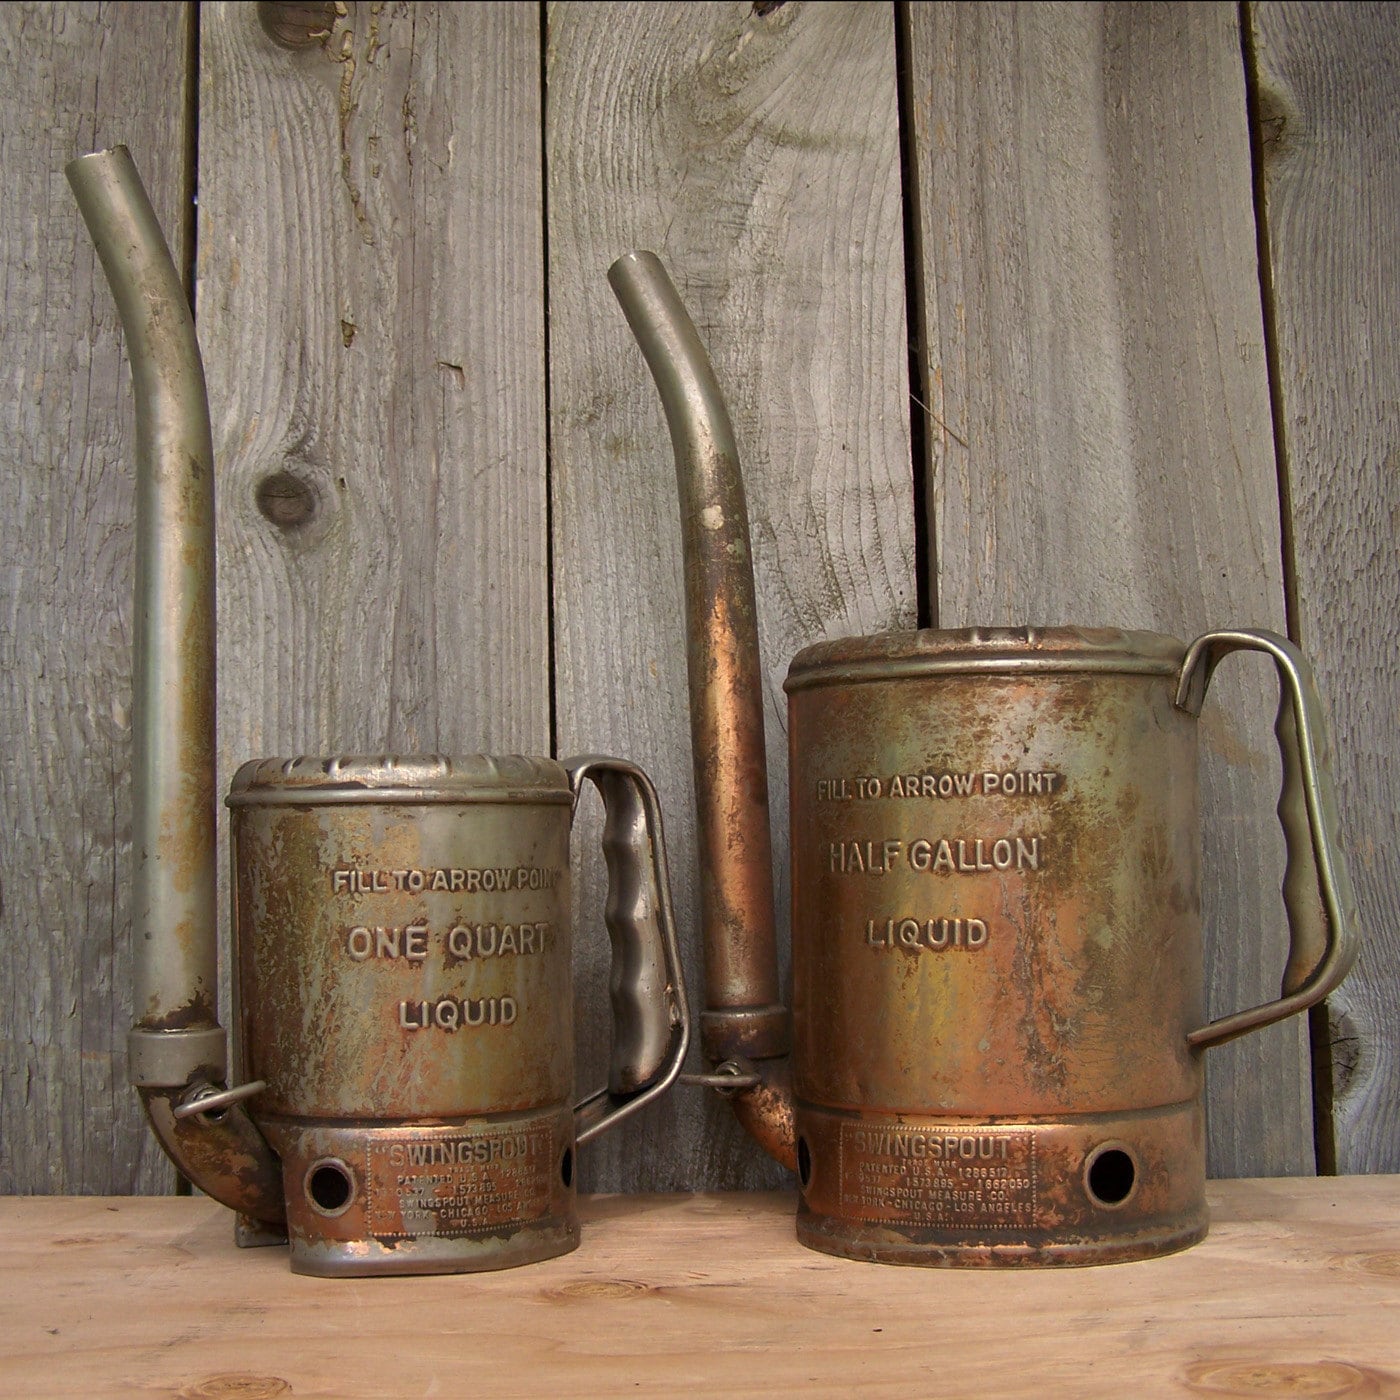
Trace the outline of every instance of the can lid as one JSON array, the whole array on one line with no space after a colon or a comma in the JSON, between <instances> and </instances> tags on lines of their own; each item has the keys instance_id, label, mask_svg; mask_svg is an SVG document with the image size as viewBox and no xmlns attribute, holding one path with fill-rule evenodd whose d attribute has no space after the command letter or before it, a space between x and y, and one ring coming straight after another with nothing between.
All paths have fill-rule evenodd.
<instances>
[{"instance_id":1,"label":"can lid","mask_svg":"<svg viewBox=\"0 0 1400 1400\"><path fill-rule=\"evenodd\" d=\"M427 803L473 801L571 804L572 794L567 769L552 759L514 755L400 755L270 758L245 762L234 776L226 802L231 807L250 805L289 805L366 802Z\"/></svg>"},{"instance_id":2,"label":"can lid","mask_svg":"<svg viewBox=\"0 0 1400 1400\"><path fill-rule=\"evenodd\" d=\"M791 662L784 688L788 693L820 685L899 679L938 674L1026 674L1061 672L1097 672L1160 675L1175 675L1185 654L1185 645L1174 637L1146 631L1061 626L948 629L928 629L846 638L814 644L800 651Z\"/></svg>"}]
</instances>

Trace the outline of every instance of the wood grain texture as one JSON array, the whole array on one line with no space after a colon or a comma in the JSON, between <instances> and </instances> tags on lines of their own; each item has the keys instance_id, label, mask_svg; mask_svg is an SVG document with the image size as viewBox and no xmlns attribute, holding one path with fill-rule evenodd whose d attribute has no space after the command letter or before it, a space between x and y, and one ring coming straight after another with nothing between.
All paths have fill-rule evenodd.
<instances>
[{"instance_id":1,"label":"wood grain texture","mask_svg":"<svg viewBox=\"0 0 1400 1400\"><path fill-rule=\"evenodd\" d=\"M1250 182L1250 153L1236 11L1232 5L915 5L910 9L910 70L927 362L930 521L939 626L1072 623L1152 629L1187 639L1208 628L1249 625L1285 630L1282 559ZM1284 956L1280 841L1272 825L1278 778L1272 738L1275 684L1263 667L1241 661L1222 671L1201 724L1207 978L1212 1015L1276 997ZM1308 1172L1314 1163L1305 1022L1301 1018L1211 1052L1209 1060L1210 1170L1218 1175Z\"/></svg>"},{"instance_id":2,"label":"wood grain texture","mask_svg":"<svg viewBox=\"0 0 1400 1400\"><path fill-rule=\"evenodd\" d=\"M313 1280L290 1274L284 1249L234 1250L228 1213L206 1201L0 1200L0 1388L13 1395L230 1397L643 1395L1016 1396L1392 1396L1400 1392L1400 1335L1393 1322L1400 1261L1400 1178L1212 1182L1213 1231L1198 1247L1167 1258L1104 1268L1011 1271L880 1268L810 1253L793 1240L794 1197L784 1193L582 1200L583 1242L575 1254L496 1274L435 1278Z\"/></svg>"},{"instance_id":3,"label":"wood grain texture","mask_svg":"<svg viewBox=\"0 0 1400 1400\"><path fill-rule=\"evenodd\" d=\"M661 788L697 1009L696 890L676 511L670 449L653 387L604 279L615 256L648 245L666 258L712 352L744 453L757 566L780 886L787 879L783 672L805 642L913 624L916 598L893 6L869 4L554 5L548 12L548 118L542 140L540 11L533 5L406 4L348 4L325 41L296 53L271 44L248 5L201 6L199 324L208 362L219 469L222 772L273 751L551 749L551 666L557 670L557 753L611 749L643 763ZM932 585L940 625L1065 620L1193 632L1234 622L1284 627L1284 598L1240 47L1233 5L915 5L906 31L927 381ZM131 400L114 308L61 174L71 155L121 139L130 145L174 243L187 244L189 6L61 2L0 6L0 39L11 59L0 108L9 215L0 228L0 349L8 378L0 440L0 960L0 1192L166 1191L173 1181L125 1083L130 855ZM1332 1008L1338 1166L1351 1172L1395 1169L1399 805L1390 759L1400 706L1395 426L1396 23L1383 6L1265 5L1253 9L1298 626L1332 712L1344 818L1369 946ZM1208 954L1214 1012L1273 995L1283 960L1270 675L1235 661L1222 672L1203 720ZM1305 1028L1298 1022L1210 1053L1211 1170L1219 1174L1312 1170ZM681 1090L583 1155L585 1185L628 1190L779 1182L718 1100ZM580 1087L602 1077L607 976L594 812L577 840ZM553 480L546 498L545 302L552 321ZM542 164L551 172L547 290Z\"/></svg>"},{"instance_id":4,"label":"wood grain texture","mask_svg":"<svg viewBox=\"0 0 1400 1400\"><path fill-rule=\"evenodd\" d=\"M1360 905L1363 946L1358 965L1329 1006L1336 1165L1340 1171L1394 1171L1400 1164L1400 779L1394 762L1400 702L1400 364L1393 326L1400 289L1400 106L1400 17L1387 5L1263 4L1251 7L1262 133L1262 172L1277 347L1279 414L1290 495L1297 627L1330 707L1344 841Z\"/></svg>"},{"instance_id":5,"label":"wood grain texture","mask_svg":"<svg viewBox=\"0 0 1400 1400\"><path fill-rule=\"evenodd\" d=\"M120 142L129 145L177 255L191 230L184 66L188 34L187 6L59 3L0 6L0 50L9 57L0 95L0 167L5 173L7 215L0 223L0 358L7 384L0 398L0 515L7 539L0 569L0 1157L0 1191L119 1192L171 1190L175 1176L148 1132L135 1094L127 1087L125 1040L130 1025L131 661L134 424L128 370L114 304L62 172L72 157Z\"/></svg>"},{"instance_id":6,"label":"wood grain texture","mask_svg":"<svg viewBox=\"0 0 1400 1400\"><path fill-rule=\"evenodd\" d=\"M220 758L226 775L244 758L289 753L547 752L549 706L538 17L530 6L403 4L350 6L323 43L292 53L266 38L250 5L202 6L199 321L208 368L220 497Z\"/></svg>"},{"instance_id":7,"label":"wood grain texture","mask_svg":"<svg viewBox=\"0 0 1400 1400\"><path fill-rule=\"evenodd\" d=\"M708 348L734 421L747 487L764 659L770 792L780 884L786 881L785 669L793 652L816 639L912 624L916 608L893 12L888 4L787 4L761 17L749 3L606 6L560 3L549 8L547 41L551 407L558 733L560 748L617 751L650 771L664 803L677 908L698 1012L697 885L684 651L679 516L670 444L656 392L604 277L609 264L631 249L652 248L666 262ZM626 1190L750 1186L781 1179L714 1098L686 1088L583 1154L584 1185ZM580 978L579 1021L597 1024L605 988L601 962ZM581 881L580 942L599 919L598 876ZM580 1057L584 1080L601 1075L603 1042L595 1037Z\"/></svg>"}]
</instances>

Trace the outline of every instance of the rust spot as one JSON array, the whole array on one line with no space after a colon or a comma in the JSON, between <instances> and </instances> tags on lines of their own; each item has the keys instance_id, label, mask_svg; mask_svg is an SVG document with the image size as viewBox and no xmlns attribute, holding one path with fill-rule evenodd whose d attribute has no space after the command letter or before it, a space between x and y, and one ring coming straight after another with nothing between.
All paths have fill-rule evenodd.
<instances>
[{"instance_id":1,"label":"rust spot","mask_svg":"<svg viewBox=\"0 0 1400 1400\"><path fill-rule=\"evenodd\" d=\"M216 1026L218 1022L213 997L206 992L197 992L190 1001L159 1016L147 1015L139 1023L142 1029L164 1031L199 1029Z\"/></svg>"}]
</instances>

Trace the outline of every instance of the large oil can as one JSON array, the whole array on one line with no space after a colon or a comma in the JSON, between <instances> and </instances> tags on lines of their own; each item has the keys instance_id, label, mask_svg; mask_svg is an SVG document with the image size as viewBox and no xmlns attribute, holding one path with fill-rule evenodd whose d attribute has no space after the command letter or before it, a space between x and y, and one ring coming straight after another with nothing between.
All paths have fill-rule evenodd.
<instances>
[{"instance_id":1,"label":"large oil can","mask_svg":"<svg viewBox=\"0 0 1400 1400\"><path fill-rule=\"evenodd\" d=\"M899 1262L1102 1262L1169 1251L1197 1241L1206 1231L1203 1048L1300 1009L1321 966L1348 955L1330 947L1327 919L1289 887L1292 954L1278 1001L1207 1024L1200 905L1202 842L1197 793L1197 717L1210 667L1228 649L1256 648L1274 657L1283 687L1284 831L1295 868L1311 866L1307 787L1324 831L1332 824L1330 797L1301 768L1298 723L1316 732L1318 709L1306 668L1289 644L1261 633L1219 633L1188 646L1159 634L1065 627L918 632L824 643L798 654L789 670L793 901L794 1084L802 1241L832 1253Z\"/></svg>"},{"instance_id":2,"label":"large oil can","mask_svg":"<svg viewBox=\"0 0 1400 1400\"><path fill-rule=\"evenodd\" d=\"M619 259L608 275L659 389L673 441L685 558L688 673L702 880L706 999L701 1042L739 1119L769 1154L798 1173L798 1239L819 1250L873 1261L920 1264L1075 1264L1141 1258L1190 1245L1206 1231L1202 1052L1209 1046L1315 1004L1344 977L1356 953L1355 906L1336 834L1323 721L1306 661L1287 639L1252 630L1209 633L1189 645L1158 634L1061 626L902 633L828 641L799 653L788 672L793 996L791 1026L778 983L757 617L739 453L720 387L700 338L659 258L641 251ZM1284 891L1291 946L1279 999L1206 1024L1203 988L1196 720L1214 664L1238 648L1267 652L1279 671L1280 816L1289 852Z\"/></svg>"}]
</instances>

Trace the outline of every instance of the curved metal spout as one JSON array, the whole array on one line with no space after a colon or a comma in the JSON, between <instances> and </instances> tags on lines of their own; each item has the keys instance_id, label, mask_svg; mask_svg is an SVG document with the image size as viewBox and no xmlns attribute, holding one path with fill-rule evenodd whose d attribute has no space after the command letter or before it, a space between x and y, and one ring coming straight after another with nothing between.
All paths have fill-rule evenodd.
<instances>
[{"instance_id":1,"label":"curved metal spout","mask_svg":"<svg viewBox=\"0 0 1400 1400\"><path fill-rule=\"evenodd\" d=\"M639 251L621 257L609 270L609 280L651 371L664 406L674 450L682 517L689 694L701 869L701 896L707 1006L702 1018L702 1045L710 1063L752 1060L762 1082L733 1096L736 1113L765 1150L789 1167L796 1165L786 1061L791 1027L778 985L761 673L746 502L731 421L704 346L666 270L654 253Z\"/></svg>"},{"instance_id":2,"label":"curved metal spout","mask_svg":"<svg viewBox=\"0 0 1400 1400\"><path fill-rule=\"evenodd\" d=\"M137 573L134 636L134 768L133 1027L129 1037L129 1076L148 1106L182 1096L158 1092L222 1084L226 1071L226 1039L217 1017L214 545L213 453L202 362L185 293L141 180L127 150L121 146L74 159L65 170L106 275L125 331L136 403L137 509ZM271 1149L250 1173L242 1124L238 1163L232 1172L207 1165L208 1151L192 1153L177 1145L194 1130L166 1131L163 1112L149 1115L166 1151L196 1185L227 1204L268 1219L265 1188L234 1196L217 1184L227 1176L281 1178ZM242 1110L224 1113L216 1135L226 1138Z\"/></svg>"}]
</instances>

